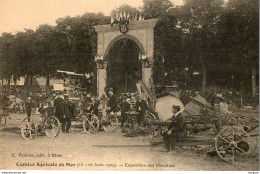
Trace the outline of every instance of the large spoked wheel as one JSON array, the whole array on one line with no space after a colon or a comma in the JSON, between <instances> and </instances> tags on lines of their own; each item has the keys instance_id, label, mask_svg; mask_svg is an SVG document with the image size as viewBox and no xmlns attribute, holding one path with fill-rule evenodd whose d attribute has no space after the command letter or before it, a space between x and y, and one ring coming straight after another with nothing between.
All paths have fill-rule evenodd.
<instances>
[{"instance_id":1,"label":"large spoked wheel","mask_svg":"<svg viewBox=\"0 0 260 174\"><path fill-rule=\"evenodd\" d=\"M145 129L145 138L146 136L149 140L150 141L159 134L158 133L157 131L158 127L154 125L156 124L154 124L156 121L156 116L150 112L147 112L145 122L144 121Z\"/></svg>"},{"instance_id":2,"label":"large spoked wheel","mask_svg":"<svg viewBox=\"0 0 260 174\"><path fill-rule=\"evenodd\" d=\"M151 125L151 126L147 128L146 136L150 142L151 142L154 137L158 136L158 127L154 125Z\"/></svg>"},{"instance_id":3,"label":"large spoked wheel","mask_svg":"<svg viewBox=\"0 0 260 174\"><path fill-rule=\"evenodd\" d=\"M135 130L133 128L133 123L125 123L124 127L122 128L122 132L126 134L127 135L128 135Z\"/></svg>"},{"instance_id":4,"label":"large spoked wheel","mask_svg":"<svg viewBox=\"0 0 260 174\"><path fill-rule=\"evenodd\" d=\"M246 131L251 138L252 142L251 140L251 151L250 153L251 155L260 148L258 146L259 141L258 136L259 138L259 132L258 134L259 130L258 128L259 126L259 120L257 120L253 118L248 118L250 119L244 119L243 122L243 130Z\"/></svg>"},{"instance_id":5,"label":"large spoked wheel","mask_svg":"<svg viewBox=\"0 0 260 174\"><path fill-rule=\"evenodd\" d=\"M85 132L90 133L96 133L98 131L99 127L99 120L97 116L93 114L89 114L83 117L83 128Z\"/></svg>"},{"instance_id":6,"label":"large spoked wheel","mask_svg":"<svg viewBox=\"0 0 260 174\"><path fill-rule=\"evenodd\" d=\"M102 122L102 127L106 132L111 133L109 132L114 132L116 130L119 125L119 123L117 118L113 116L109 117L111 118L108 118Z\"/></svg>"},{"instance_id":7,"label":"large spoked wheel","mask_svg":"<svg viewBox=\"0 0 260 174\"><path fill-rule=\"evenodd\" d=\"M53 138L57 137L59 135L61 127L60 124L59 120L54 116L51 116L47 118L44 123L45 133L48 137Z\"/></svg>"},{"instance_id":8,"label":"large spoked wheel","mask_svg":"<svg viewBox=\"0 0 260 174\"><path fill-rule=\"evenodd\" d=\"M28 120L28 118L25 118L22 122L21 129L21 133L22 137L26 140L31 140L35 138L37 131L36 133L36 129L37 125L36 124L32 119Z\"/></svg>"},{"instance_id":9,"label":"large spoked wheel","mask_svg":"<svg viewBox=\"0 0 260 174\"><path fill-rule=\"evenodd\" d=\"M6 116L4 115L2 115L0 121L2 122L0 124L3 125L7 124L6 123Z\"/></svg>"},{"instance_id":10,"label":"large spoked wheel","mask_svg":"<svg viewBox=\"0 0 260 174\"><path fill-rule=\"evenodd\" d=\"M223 129L220 131L215 139L215 147L218 154L223 160L230 162L235 162L244 161L250 155L251 149L251 142L250 137L247 132L242 129L238 127L233 126L231 127L227 127Z\"/></svg>"}]
</instances>

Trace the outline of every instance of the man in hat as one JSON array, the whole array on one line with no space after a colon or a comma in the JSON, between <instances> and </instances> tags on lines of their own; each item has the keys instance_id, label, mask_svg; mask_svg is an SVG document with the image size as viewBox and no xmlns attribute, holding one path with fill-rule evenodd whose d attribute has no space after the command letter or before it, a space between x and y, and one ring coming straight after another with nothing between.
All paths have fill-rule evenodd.
<instances>
[{"instance_id":1,"label":"man in hat","mask_svg":"<svg viewBox=\"0 0 260 174\"><path fill-rule=\"evenodd\" d=\"M130 105L127 101L127 97L125 96L123 96L123 101L121 105L121 127L123 127L127 119L127 111L128 113L130 109Z\"/></svg>"},{"instance_id":2,"label":"man in hat","mask_svg":"<svg viewBox=\"0 0 260 174\"><path fill-rule=\"evenodd\" d=\"M69 129L70 131L71 121L71 114L70 110L71 104L69 100L69 95L67 94L65 94L64 97L65 102L64 107L64 114L62 120L62 131L63 133L67 132L65 133L70 133Z\"/></svg>"},{"instance_id":3,"label":"man in hat","mask_svg":"<svg viewBox=\"0 0 260 174\"><path fill-rule=\"evenodd\" d=\"M186 129L185 120L180 110L180 106L177 106L173 105L172 108L173 115L171 119L172 119L170 124L167 129L166 129L163 131L162 132L163 139L165 144L165 149L162 151L166 151L168 152L175 148L175 143L176 139L180 139L184 137Z\"/></svg>"},{"instance_id":4,"label":"man in hat","mask_svg":"<svg viewBox=\"0 0 260 174\"><path fill-rule=\"evenodd\" d=\"M26 103L25 104L25 109L28 119L28 121L30 121L31 113L33 105L32 100L31 102L31 97L28 97L28 99Z\"/></svg>"},{"instance_id":5,"label":"man in hat","mask_svg":"<svg viewBox=\"0 0 260 174\"><path fill-rule=\"evenodd\" d=\"M91 102L89 107L88 112L93 114L97 116L98 116L98 110L99 104L100 104L98 100L93 96L92 98L91 96Z\"/></svg>"},{"instance_id":6,"label":"man in hat","mask_svg":"<svg viewBox=\"0 0 260 174\"><path fill-rule=\"evenodd\" d=\"M61 122L62 122L63 116L66 114L64 113L65 107L65 102L61 95L61 93L59 90L56 94L56 97L54 101L54 116L58 118L60 121Z\"/></svg>"},{"instance_id":7,"label":"man in hat","mask_svg":"<svg viewBox=\"0 0 260 174\"><path fill-rule=\"evenodd\" d=\"M112 112L117 112L117 100L115 95L114 94L113 89L110 88L108 91L108 95L109 99L107 103L107 112L108 114Z\"/></svg>"}]
</instances>

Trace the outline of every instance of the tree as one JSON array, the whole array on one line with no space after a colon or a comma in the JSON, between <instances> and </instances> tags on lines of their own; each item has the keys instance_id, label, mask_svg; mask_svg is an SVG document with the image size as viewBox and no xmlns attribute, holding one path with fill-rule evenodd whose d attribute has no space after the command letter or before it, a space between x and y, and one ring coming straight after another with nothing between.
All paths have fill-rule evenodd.
<instances>
[{"instance_id":1,"label":"tree","mask_svg":"<svg viewBox=\"0 0 260 174\"><path fill-rule=\"evenodd\" d=\"M236 0L230 0L227 4L225 10L221 16L221 20L218 27L219 27L220 39L222 46L220 52L223 53L228 60L227 62L238 68L236 69L237 73L232 74L237 74L236 79L240 81L246 81L251 76L247 76L247 72L251 69L252 79L251 83L252 89L252 93L253 99L256 95L256 79L257 75L256 71L258 68L259 61L258 60L259 52L258 54L259 30L259 18L258 14L259 0L246 0L242 1ZM251 86L247 83L243 83L246 85L243 87Z\"/></svg>"},{"instance_id":2,"label":"tree","mask_svg":"<svg viewBox=\"0 0 260 174\"><path fill-rule=\"evenodd\" d=\"M143 5L142 9L146 19L152 19L157 18L163 15L165 15L170 8L174 6L170 0L143 0Z\"/></svg>"},{"instance_id":3,"label":"tree","mask_svg":"<svg viewBox=\"0 0 260 174\"><path fill-rule=\"evenodd\" d=\"M3 33L1 37L0 38L0 53L1 51L0 58L0 64L1 76L2 82L4 78L5 79L8 81L8 89L9 91L9 87L11 75L15 74L16 72L15 70L18 65L17 63L17 59L14 53L15 43L15 36L10 33Z\"/></svg>"},{"instance_id":4,"label":"tree","mask_svg":"<svg viewBox=\"0 0 260 174\"><path fill-rule=\"evenodd\" d=\"M180 20L180 25L186 34L185 46L189 54L189 58L195 62L199 63L200 66L202 66L203 77L202 82L202 91L205 92L207 77L207 67L216 56L214 52L216 43L215 37L216 38L217 29L216 26L219 21L219 16L222 10L223 0L185 0L182 9L185 13Z\"/></svg>"},{"instance_id":5,"label":"tree","mask_svg":"<svg viewBox=\"0 0 260 174\"><path fill-rule=\"evenodd\" d=\"M55 65L55 70L59 69L63 70L72 71L79 73L93 73L96 65L94 59L96 55L97 49L97 34L94 29L94 26L101 24L108 24L111 18L103 16L103 14L86 13L82 16L61 18L56 21L57 25L55 28L55 32L54 36L55 42L55 54L57 58ZM93 86L96 84L92 84Z\"/></svg>"},{"instance_id":6,"label":"tree","mask_svg":"<svg viewBox=\"0 0 260 174\"><path fill-rule=\"evenodd\" d=\"M55 43L54 36L55 32L55 28L56 27L45 24L46 25L41 25L36 29L35 34L35 55L36 59L35 64L38 64L39 66L38 70L37 75L46 77L46 90L48 90L50 77L51 76L53 77L56 71L55 66L55 65L57 58L55 47Z\"/></svg>"},{"instance_id":7,"label":"tree","mask_svg":"<svg viewBox=\"0 0 260 174\"><path fill-rule=\"evenodd\" d=\"M183 33L182 29L178 25L179 19L181 15L179 7L171 8L173 6L171 2L166 0L145 0L142 10L145 15L146 19L153 18L157 18L158 20L156 27L155 25L154 38L154 58L155 60L153 68L153 75L154 83L164 85L166 82L169 86L171 84L174 78L170 72L174 70L178 67L178 68L183 69L187 66L187 62L183 53L185 52L183 45ZM165 74L167 75L165 80Z\"/></svg>"},{"instance_id":8,"label":"tree","mask_svg":"<svg viewBox=\"0 0 260 174\"><path fill-rule=\"evenodd\" d=\"M35 63L37 60L35 56L35 43L34 45L35 39L35 34L33 30L29 29L25 29L25 32L20 32L16 33L15 38L16 38L15 41L15 52L16 56L18 59L19 66L15 68L17 69L21 78L22 76L26 78L25 83L25 85L27 88L29 79L30 79L30 87L32 84L32 80L34 76L38 74L40 65Z\"/></svg>"}]
</instances>

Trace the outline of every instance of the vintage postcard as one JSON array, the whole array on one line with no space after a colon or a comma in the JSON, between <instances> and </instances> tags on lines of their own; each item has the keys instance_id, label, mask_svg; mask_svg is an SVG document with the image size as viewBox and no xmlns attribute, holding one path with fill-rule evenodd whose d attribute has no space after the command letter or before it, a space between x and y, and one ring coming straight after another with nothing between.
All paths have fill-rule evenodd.
<instances>
[{"instance_id":1,"label":"vintage postcard","mask_svg":"<svg viewBox=\"0 0 260 174\"><path fill-rule=\"evenodd\" d=\"M64 170L109 171L259 171L259 165L259 9L259 0L98 0L0 0L0 115L1 119L0 130L0 170L4 171L19 170Z\"/></svg>"}]
</instances>

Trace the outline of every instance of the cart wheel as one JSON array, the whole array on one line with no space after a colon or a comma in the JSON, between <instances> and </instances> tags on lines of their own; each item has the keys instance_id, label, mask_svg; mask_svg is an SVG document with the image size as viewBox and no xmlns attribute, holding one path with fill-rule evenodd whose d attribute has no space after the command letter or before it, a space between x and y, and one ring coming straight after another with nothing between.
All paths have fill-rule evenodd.
<instances>
[{"instance_id":1,"label":"cart wheel","mask_svg":"<svg viewBox=\"0 0 260 174\"><path fill-rule=\"evenodd\" d=\"M118 119L115 117L111 118L110 118L106 120L102 123L102 127L105 131L111 133L109 132L114 132L117 128L117 127L119 124Z\"/></svg>"},{"instance_id":2,"label":"cart wheel","mask_svg":"<svg viewBox=\"0 0 260 174\"><path fill-rule=\"evenodd\" d=\"M247 132L242 129L238 127L233 126L231 127L227 127L222 129L218 134L215 139L215 147L218 154L223 160L230 162L236 162L245 160L250 154L251 150L251 146L250 141L251 143L250 137Z\"/></svg>"},{"instance_id":3,"label":"cart wheel","mask_svg":"<svg viewBox=\"0 0 260 174\"><path fill-rule=\"evenodd\" d=\"M82 117L84 118L83 121L83 128L85 132L90 133L96 133L98 131L99 127L99 120L97 116L93 114L87 114L89 115Z\"/></svg>"},{"instance_id":4,"label":"cart wheel","mask_svg":"<svg viewBox=\"0 0 260 174\"><path fill-rule=\"evenodd\" d=\"M143 141L149 140L147 141L151 142L152 139L157 136L158 133L157 132L154 126L150 126L152 127L147 127L145 130L145 135L144 133Z\"/></svg>"},{"instance_id":5,"label":"cart wheel","mask_svg":"<svg viewBox=\"0 0 260 174\"><path fill-rule=\"evenodd\" d=\"M53 138L57 137L59 135L60 131L61 128L59 120L54 116L51 116L49 117L45 120L44 125L45 133L48 137Z\"/></svg>"},{"instance_id":6,"label":"cart wheel","mask_svg":"<svg viewBox=\"0 0 260 174\"><path fill-rule=\"evenodd\" d=\"M31 118L29 122L28 118L25 118L22 122L21 129L21 133L22 137L26 140L31 140L35 138L36 134L36 129L37 125Z\"/></svg>"},{"instance_id":7,"label":"cart wheel","mask_svg":"<svg viewBox=\"0 0 260 174\"><path fill-rule=\"evenodd\" d=\"M151 145L156 145L161 144L162 140L162 136L159 132L159 130L155 129L153 133L153 136L150 137L149 141Z\"/></svg>"},{"instance_id":8,"label":"cart wheel","mask_svg":"<svg viewBox=\"0 0 260 174\"><path fill-rule=\"evenodd\" d=\"M125 125L125 132L123 133L129 134L132 130L131 126L127 125L126 127Z\"/></svg>"},{"instance_id":9,"label":"cart wheel","mask_svg":"<svg viewBox=\"0 0 260 174\"><path fill-rule=\"evenodd\" d=\"M258 142L259 144L259 140L258 137L259 133L254 131L255 130L251 130L253 131L247 132L251 139L250 144L251 148L250 149L250 155L251 155L259 149Z\"/></svg>"},{"instance_id":10,"label":"cart wheel","mask_svg":"<svg viewBox=\"0 0 260 174\"><path fill-rule=\"evenodd\" d=\"M1 116L1 120L0 121L1 121L1 125L5 125L6 123L6 116L2 115L4 116Z\"/></svg>"}]
</instances>

